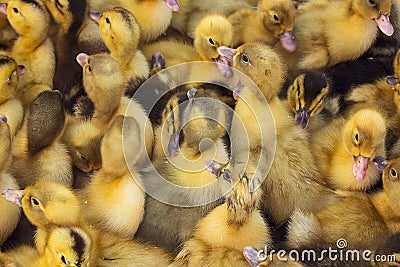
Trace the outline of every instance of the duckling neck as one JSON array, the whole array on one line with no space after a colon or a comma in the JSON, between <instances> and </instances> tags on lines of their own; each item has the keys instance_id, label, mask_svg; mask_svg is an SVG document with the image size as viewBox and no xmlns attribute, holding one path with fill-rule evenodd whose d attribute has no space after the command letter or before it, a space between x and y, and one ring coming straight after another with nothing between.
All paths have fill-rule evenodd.
<instances>
[{"instance_id":1,"label":"duckling neck","mask_svg":"<svg viewBox=\"0 0 400 267\"><path fill-rule=\"evenodd\" d=\"M392 220L399 220L400 218L400 206L397 202L396 197L393 198L384 191L381 191L371 196L371 200L374 206L377 210L379 214L383 217L385 221Z\"/></svg>"},{"instance_id":2,"label":"duckling neck","mask_svg":"<svg viewBox=\"0 0 400 267\"><path fill-rule=\"evenodd\" d=\"M14 48L12 49L24 52L30 52L36 50L40 45L46 41L47 37L46 35L33 33L28 36L22 35L15 41Z\"/></svg>"},{"instance_id":3,"label":"duckling neck","mask_svg":"<svg viewBox=\"0 0 400 267\"><path fill-rule=\"evenodd\" d=\"M227 199L228 204L227 208L228 210L228 214L227 221L229 225L240 227L242 226L248 221L255 209L251 206L243 207L238 207L235 205L230 203L229 199Z\"/></svg>"},{"instance_id":4,"label":"duckling neck","mask_svg":"<svg viewBox=\"0 0 400 267\"><path fill-rule=\"evenodd\" d=\"M131 44L127 45L116 44L111 51L111 57L121 64L120 65L120 66L123 70L129 64L135 55L136 49L137 51L137 46Z\"/></svg>"}]
</instances>

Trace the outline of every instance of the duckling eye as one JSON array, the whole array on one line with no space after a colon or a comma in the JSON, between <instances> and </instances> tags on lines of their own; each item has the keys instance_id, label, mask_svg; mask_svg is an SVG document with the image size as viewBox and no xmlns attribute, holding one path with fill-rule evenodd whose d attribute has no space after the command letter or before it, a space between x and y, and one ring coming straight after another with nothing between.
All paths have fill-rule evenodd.
<instances>
[{"instance_id":1,"label":"duckling eye","mask_svg":"<svg viewBox=\"0 0 400 267\"><path fill-rule=\"evenodd\" d=\"M242 61L246 63L248 63L249 62L249 58L244 54L242 54Z\"/></svg>"},{"instance_id":2,"label":"duckling eye","mask_svg":"<svg viewBox=\"0 0 400 267\"><path fill-rule=\"evenodd\" d=\"M40 202L35 198L31 197L30 199L33 206L39 206L40 204Z\"/></svg>"},{"instance_id":3,"label":"duckling eye","mask_svg":"<svg viewBox=\"0 0 400 267\"><path fill-rule=\"evenodd\" d=\"M92 70L91 66L89 65L88 64L88 68L87 68L90 73Z\"/></svg>"},{"instance_id":4,"label":"duckling eye","mask_svg":"<svg viewBox=\"0 0 400 267\"><path fill-rule=\"evenodd\" d=\"M376 6L376 4L375 0L368 0L368 3L372 6Z\"/></svg>"},{"instance_id":5,"label":"duckling eye","mask_svg":"<svg viewBox=\"0 0 400 267\"><path fill-rule=\"evenodd\" d=\"M63 255L62 254L61 259L62 263L66 265L68 264L67 261L66 257Z\"/></svg>"},{"instance_id":6,"label":"duckling eye","mask_svg":"<svg viewBox=\"0 0 400 267\"><path fill-rule=\"evenodd\" d=\"M14 7L13 9L12 7L13 12L15 13L19 13L19 10L18 9Z\"/></svg>"},{"instance_id":7,"label":"duckling eye","mask_svg":"<svg viewBox=\"0 0 400 267\"><path fill-rule=\"evenodd\" d=\"M110 21L108 17L105 19L105 20L107 24L110 24Z\"/></svg>"},{"instance_id":8,"label":"duckling eye","mask_svg":"<svg viewBox=\"0 0 400 267\"><path fill-rule=\"evenodd\" d=\"M83 159L81 160L85 161L87 160L86 157L80 154L77 155L81 158L79 159Z\"/></svg>"},{"instance_id":9,"label":"duckling eye","mask_svg":"<svg viewBox=\"0 0 400 267\"><path fill-rule=\"evenodd\" d=\"M395 169L391 168L390 171L390 175L393 177L397 177L397 173Z\"/></svg>"},{"instance_id":10,"label":"duckling eye","mask_svg":"<svg viewBox=\"0 0 400 267\"><path fill-rule=\"evenodd\" d=\"M359 133L355 134L354 139L357 144L359 141L359 134L357 134Z\"/></svg>"},{"instance_id":11,"label":"duckling eye","mask_svg":"<svg viewBox=\"0 0 400 267\"><path fill-rule=\"evenodd\" d=\"M223 173L223 177L226 181L230 181L231 179L230 171L228 170L224 170Z\"/></svg>"},{"instance_id":12,"label":"duckling eye","mask_svg":"<svg viewBox=\"0 0 400 267\"><path fill-rule=\"evenodd\" d=\"M278 15L274 14L273 19L277 22L279 22L279 18Z\"/></svg>"},{"instance_id":13,"label":"duckling eye","mask_svg":"<svg viewBox=\"0 0 400 267\"><path fill-rule=\"evenodd\" d=\"M214 46L215 46L215 44L214 40L210 37L208 40L211 45Z\"/></svg>"}]
</instances>

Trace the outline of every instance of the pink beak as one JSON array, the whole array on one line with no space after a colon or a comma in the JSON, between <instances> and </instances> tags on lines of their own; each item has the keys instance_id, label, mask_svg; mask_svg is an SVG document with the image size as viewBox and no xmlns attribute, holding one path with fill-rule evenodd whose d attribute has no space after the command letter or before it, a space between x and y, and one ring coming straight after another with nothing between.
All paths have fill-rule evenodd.
<instances>
[{"instance_id":1,"label":"pink beak","mask_svg":"<svg viewBox=\"0 0 400 267\"><path fill-rule=\"evenodd\" d=\"M369 162L369 158L364 157L360 155L361 156L354 157L353 170L353 174L356 180L360 182L364 180L367 172Z\"/></svg>"},{"instance_id":2,"label":"pink beak","mask_svg":"<svg viewBox=\"0 0 400 267\"><path fill-rule=\"evenodd\" d=\"M0 13L7 15L7 5L8 7L7 3L0 3Z\"/></svg>"},{"instance_id":3,"label":"pink beak","mask_svg":"<svg viewBox=\"0 0 400 267\"><path fill-rule=\"evenodd\" d=\"M381 14L379 17L374 19L379 28L384 34L388 36L392 36L394 32L394 28L389 19L389 15L387 15Z\"/></svg>"},{"instance_id":4,"label":"pink beak","mask_svg":"<svg viewBox=\"0 0 400 267\"><path fill-rule=\"evenodd\" d=\"M23 190L19 190L5 189L4 191L3 189L2 195L4 199L12 203L18 205L16 206L22 207L22 199L24 196L24 192Z\"/></svg>"}]
</instances>

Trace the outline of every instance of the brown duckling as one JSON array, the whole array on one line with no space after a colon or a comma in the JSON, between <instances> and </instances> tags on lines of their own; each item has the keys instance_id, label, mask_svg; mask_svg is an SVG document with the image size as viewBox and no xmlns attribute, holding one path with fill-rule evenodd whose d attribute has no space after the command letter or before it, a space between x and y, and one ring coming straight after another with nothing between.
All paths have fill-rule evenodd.
<instances>
[{"instance_id":1,"label":"brown duckling","mask_svg":"<svg viewBox=\"0 0 400 267\"><path fill-rule=\"evenodd\" d=\"M294 114L295 123L301 128L304 129L308 128L311 121L316 121L311 124L311 131L318 129L327 123L326 119L338 113L340 109L338 97L332 97L331 94L330 83L325 74L310 71L296 77L292 84L289 86L287 94L288 105L290 109Z\"/></svg>"},{"instance_id":2,"label":"brown duckling","mask_svg":"<svg viewBox=\"0 0 400 267\"><path fill-rule=\"evenodd\" d=\"M9 171L17 180L22 189L24 188L37 180L37 179L42 178L60 182L70 186L73 180L71 159L65 145L61 140L64 127L65 118L65 114L60 94L55 91L46 91L39 94L32 104L26 116L22 127L13 140L13 157Z\"/></svg>"},{"instance_id":3,"label":"brown duckling","mask_svg":"<svg viewBox=\"0 0 400 267\"><path fill-rule=\"evenodd\" d=\"M297 48L292 34L295 17L295 7L292 0L276 0L272 1L264 0L258 2L258 8L255 10L250 8L246 9L242 9L229 16L229 20L232 22L234 30L234 35L233 47L237 47L244 43L258 40L273 46L279 41L284 49L291 53Z\"/></svg>"}]
</instances>

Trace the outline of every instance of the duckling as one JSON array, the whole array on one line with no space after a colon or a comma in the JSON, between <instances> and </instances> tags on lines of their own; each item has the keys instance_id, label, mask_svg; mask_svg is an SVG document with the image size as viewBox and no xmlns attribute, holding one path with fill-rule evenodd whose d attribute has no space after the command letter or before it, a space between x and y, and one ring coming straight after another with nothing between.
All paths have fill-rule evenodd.
<instances>
[{"instance_id":1,"label":"duckling","mask_svg":"<svg viewBox=\"0 0 400 267\"><path fill-rule=\"evenodd\" d=\"M153 129L149 120L141 105L136 100L123 96L125 85L124 79L118 63L107 54L100 54L89 56L81 52L77 57L77 61L83 67L83 82L86 93L94 105L94 112L91 120L94 125L99 128L101 133L105 133L112 123L113 119L119 115L124 115L131 116L136 119L141 127L141 139L146 148L147 155L151 156L153 144Z\"/></svg>"},{"instance_id":2,"label":"duckling","mask_svg":"<svg viewBox=\"0 0 400 267\"><path fill-rule=\"evenodd\" d=\"M86 221L97 228L126 238L133 237L139 225L143 218L145 195L144 188L141 176L133 167L141 153L142 147L140 138L140 128L136 120L131 117L118 116L104 136L101 145L102 168L97 173L93 175L89 183L83 191L81 196L84 202L83 206L86 210L83 214ZM112 207L116 203L120 203L118 208ZM105 197L98 199L99 194Z\"/></svg>"},{"instance_id":3,"label":"duckling","mask_svg":"<svg viewBox=\"0 0 400 267\"><path fill-rule=\"evenodd\" d=\"M80 218L81 212L81 205L80 200L71 189L62 184L44 179L40 179L23 190L4 190L2 194L5 199L21 207L30 222L38 228L35 237L35 244L39 254L42 255L44 251L50 230L56 225L61 226L67 226L78 225L82 222ZM68 211L67 213L63 211Z\"/></svg>"},{"instance_id":4,"label":"duckling","mask_svg":"<svg viewBox=\"0 0 400 267\"><path fill-rule=\"evenodd\" d=\"M90 11L103 12L114 7L122 7L130 11L136 18L140 26L141 32L141 39L140 43L143 44L148 43L155 40L164 33L170 24L172 17L172 11L179 11L179 5L177 0L147 0L138 2L132 1L128 2L121 0L104 1L100 0L89 0ZM89 30L89 33L93 33L89 26L86 26L81 34L82 38L86 37L86 31Z\"/></svg>"},{"instance_id":5,"label":"duckling","mask_svg":"<svg viewBox=\"0 0 400 267\"><path fill-rule=\"evenodd\" d=\"M222 138L225 134L228 118L227 111L225 105L215 97L211 90L191 90L188 97L184 94L177 94L167 102L160 127L155 129L156 137L155 148L160 150L153 159L152 164L147 166L142 170L143 180L148 196L146 200L144 217L136 235L139 238L153 243L164 248L169 252L176 252L177 247L190 237L198 221L217 205L221 196L220 191L215 183L215 177L204 168L205 159L211 158L224 163L228 161L228 156ZM158 223L161 221L168 221L168 224Z\"/></svg>"},{"instance_id":6,"label":"duckling","mask_svg":"<svg viewBox=\"0 0 400 267\"><path fill-rule=\"evenodd\" d=\"M102 13L91 12L90 15L93 20L99 24L100 32L102 37L110 52L111 57L119 64L126 82L132 83L136 80L143 82L149 77L149 65L145 57L138 47L141 34L139 25L134 15L129 11L121 7L117 7ZM136 85L139 87L141 83L140 82ZM132 88L129 90L133 90L137 88Z\"/></svg>"},{"instance_id":7,"label":"duckling","mask_svg":"<svg viewBox=\"0 0 400 267\"><path fill-rule=\"evenodd\" d=\"M397 172L400 167L400 159L396 159L388 161L379 156L374 159L374 163L383 171L382 179L383 183L383 191L377 192L373 194L368 194L361 192L354 192L336 191L340 198L335 203L323 210L315 214L308 214L298 210L293 215L289 226L288 239L292 246L296 246L299 244L309 244L317 239L318 241L335 242L340 238L346 239L348 243L359 248L376 249L383 238L388 237L392 234L399 231L400 223L400 211L399 206L393 198L398 195L399 187Z\"/></svg>"},{"instance_id":8,"label":"duckling","mask_svg":"<svg viewBox=\"0 0 400 267\"><path fill-rule=\"evenodd\" d=\"M193 45L175 39L169 40L164 40L147 45L142 48L145 55L148 60L153 56L154 52L160 52L165 61L166 68L167 67L186 62L197 61L219 62L221 59L217 51L218 47L223 46L232 46L233 30L231 22L224 16L219 14L209 14L200 19L195 28L194 33L194 40ZM185 80L189 74L188 80L191 81L197 80L193 75L206 72L206 75L212 75L219 72L214 69L212 64L196 65L190 65L189 69L182 75Z\"/></svg>"},{"instance_id":9,"label":"duckling","mask_svg":"<svg viewBox=\"0 0 400 267\"><path fill-rule=\"evenodd\" d=\"M190 37L194 39L194 29L201 19L205 16L211 14L219 14L224 16L228 16L243 8L251 7L245 0L231 0L220 2L216 6L214 1L208 0L200 2L196 2L188 0L180 0L179 3L180 7L179 12L174 13L172 18L171 27L178 30L182 33L186 33Z\"/></svg>"},{"instance_id":10,"label":"duckling","mask_svg":"<svg viewBox=\"0 0 400 267\"><path fill-rule=\"evenodd\" d=\"M10 128L7 123L7 119L4 115L0 115L0 146L1 150L0 157L0 188L1 190L9 188L18 189L18 185L15 180L11 175L7 173L7 169L9 165L11 158L11 151L12 147L11 138ZM14 230L20 218L20 209L14 205L13 205L2 198L0 200L0 209L2 210L3 214L0 219L0 246Z\"/></svg>"},{"instance_id":11,"label":"duckling","mask_svg":"<svg viewBox=\"0 0 400 267\"><path fill-rule=\"evenodd\" d=\"M85 267L90 266L90 262L92 261L92 241L88 234L83 230L77 227L58 227L51 230L49 234L45 250L43 254L38 261L46 265L43 266L80 266ZM38 266L42 266L39 263Z\"/></svg>"},{"instance_id":12,"label":"duckling","mask_svg":"<svg viewBox=\"0 0 400 267\"><path fill-rule=\"evenodd\" d=\"M69 119L64 132L63 139L69 150L72 160L73 165L82 171L86 173L92 173L100 169L102 160L101 159L100 147L102 138L102 135L99 129L92 124L90 120L72 119Z\"/></svg>"},{"instance_id":13,"label":"duckling","mask_svg":"<svg viewBox=\"0 0 400 267\"><path fill-rule=\"evenodd\" d=\"M393 34L394 30L389 18L392 2L391 0L378 1L360 0L334 1L322 0L306 2L302 6L302 12L297 14L293 34L296 39L296 43L298 47L294 53L287 53L278 43L279 51L288 58L289 68L291 74L301 71L319 68L323 69L334 65L338 63L356 59L368 50L372 45L378 34L378 27L385 34L389 36ZM348 29L358 29L360 28L365 29L362 31L356 31Z\"/></svg>"},{"instance_id":14,"label":"duckling","mask_svg":"<svg viewBox=\"0 0 400 267\"><path fill-rule=\"evenodd\" d=\"M282 47L289 52L292 52L297 48L292 35L295 17L295 6L291 0L279 0L271 1L263 0L258 2L258 6L257 10L249 8L240 10L231 15L229 18L233 25L234 29L234 36L233 47L237 47L244 43L257 40L265 42L265 43L273 46L280 40Z\"/></svg>"},{"instance_id":15,"label":"duckling","mask_svg":"<svg viewBox=\"0 0 400 267\"><path fill-rule=\"evenodd\" d=\"M77 64L75 59L77 54L81 51L87 51L86 43L80 42L78 39L79 31L85 26L84 21L88 19L87 4L86 0L79 1L69 0L46 0L44 2L52 16L59 26L56 42L56 55L57 59L53 85L54 89L61 91L64 97L65 105L69 111L78 96L82 95L82 72L80 66Z\"/></svg>"},{"instance_id":16,"label":"duckling","mask_svg":"<svg viewBox=\"0 0 400 267\"><path fill-rule=\"evenodd\" d=\"M6 115L11 132L11 137L13 138L21 127L24 116L24 112L22 104L20 100L15 98L15 94L18 84L19 77L25 73L26 69L23 65L17 65L14 59L4 55L0 55L0 79L3 81L0 85L0 114Z\"/></svg>"},{"instance_id":17,"label":"duckling","mask_svg":"<svg viewBox=\"0 0 400 267\"><path fill-rule=\"evenodd\" d=\"M378 155L385 155L385 145L386 123L383 115L374 109L364 108L355 112L348 118L340 117L330 122L326 127L322 128L314 133L310 143L311 149L315 152L314 157L316 161L320 162L319 166L321 173L325 173L322 177L332 188L356 191L365 191L369 189L378 182L380 174L379 170L373 167L372 159Z\"/></svg>"},{"instance_id":18,"label":"duckling","mask_svg":"<svg viewBox=\"0 0 400 267\"><path fill-rule=\"evenodd\" d=\"M315 120L316 125L312 124L311 129L317 129L326 124L325 117L334 115L338 113L340 108L339 103L339 97L331 97L330 95L331 91L329 82L324 74L309 71L298 76L289 87L287 94L288 105L291 111L293 111L295 115L295 122L300 128L304 129L308 128L310 121ZM322 113L326 111L327 115Z\"/></svg>"},{"instance_id":19,"label":"duckling","mask_svg":"<svg viewBox=\"0 0 400 267\"><path fill-rule=\"evenodd\" d=\"M36 266L36 263L39 257L35 248L27 245L22 245L15 248L13 249L4 253L0 253L0 266L5 267L23 267Z\"/></svg>"},{"instance_id":20,"label":"duckling","mask_svg":"<svg viewBox=\"0 0 400 267\"><path fill-rule=\"evenodd\" d=\"M6 14L9 21L14 30L18 33L19 37L14 44L10 56L15 59L17 63L25 66L27 70L25 74L20 78L17 91L17 97L21 99L25 108L27 109L40 92L52 90L55 67L55 61L54 48L50 40L47 36L49 26L50 16L44 4L39 0L28 2L20 0L13 0L6 4L2 4L0 10Z\"/></svg>"},{"instance_id":21,"label":"duckling","mask_svg":"<svg viewBox=\"0 0 400 267\"><path fill-rule=\"evenodd\" d=\"M61 140L64 127L65 115L60 94L55 91L46 91L41 93L34 101L25 119L21 129L14 138L13 145L12 160L9 171L17 180L22 189L42 177L46 179L53 180L71 186L73 180L71 159L68 153L67 148Z\"/></svg>"},{"instance_id":22,"label":"duckling","mask_svg":"<svg viewBox=\"0 0 400 267\"><path fill-rule=\"evenodd\" d=\"M201 265L210 266L247 266L247 262L242 253L244 247L250 245L259 247L270 246L272 242L268 227L265 223L263 218L260 212L257 208L261 199L262 189L257 188L261 181L256 181L257 178L246 172L244 163L238 163L231 160L229 164L224 171L218 170L211 170L215 173L221 173L218 178L223 194L227 193L225 196L225 203L212 210L207 216L200 220L196 227L193 237L185 242L182 249L177 256L175 260L183 262L186 266L197 266ZM212 160L205 163L215 166L222 167L222 164L216 164Z\"/></svg>"},{"instance_id":23,"label":"duckling","mask_svg":"<svg viewBox=\"0 0 400 267\"><path fill-rule=\"evenodd\" d=\"M263 172L266 177L263 184L264 194L262 204L263 211L271 217L273 223L279 224L287 220L297 206L312 211L320 210L333 201L336 197L319 178L320 174L315 165L311 151L309 147L307 133L296 126L293 120L282 102L277 96L282 83L285 72L283 62L279 55L266 45L261 43L247 43L236 49L231 49L227 47L219 47L220 54L228 58L237 71L231 79L234 97L237 101L235 108L235 112L238 118L236 123L235 116L231 126L232 144L232 153L236 150L243 150L243 137L242 131L237 130L241 120L246 130L248 138L250 155L253 154L258 162L260 156L263 163L258 166L259 172L263 167ZM270 114L266 108L268 103L272 116L258 117L262 114ZM239 83L236 78L241 73L248 76L247 78L239 76ZM249 78L254 82L253 86L246 80ZM275 152L271 146L271 143L276 145ZM266 156L265 161L262 154Z\"/></svg>"}]
</instances>

